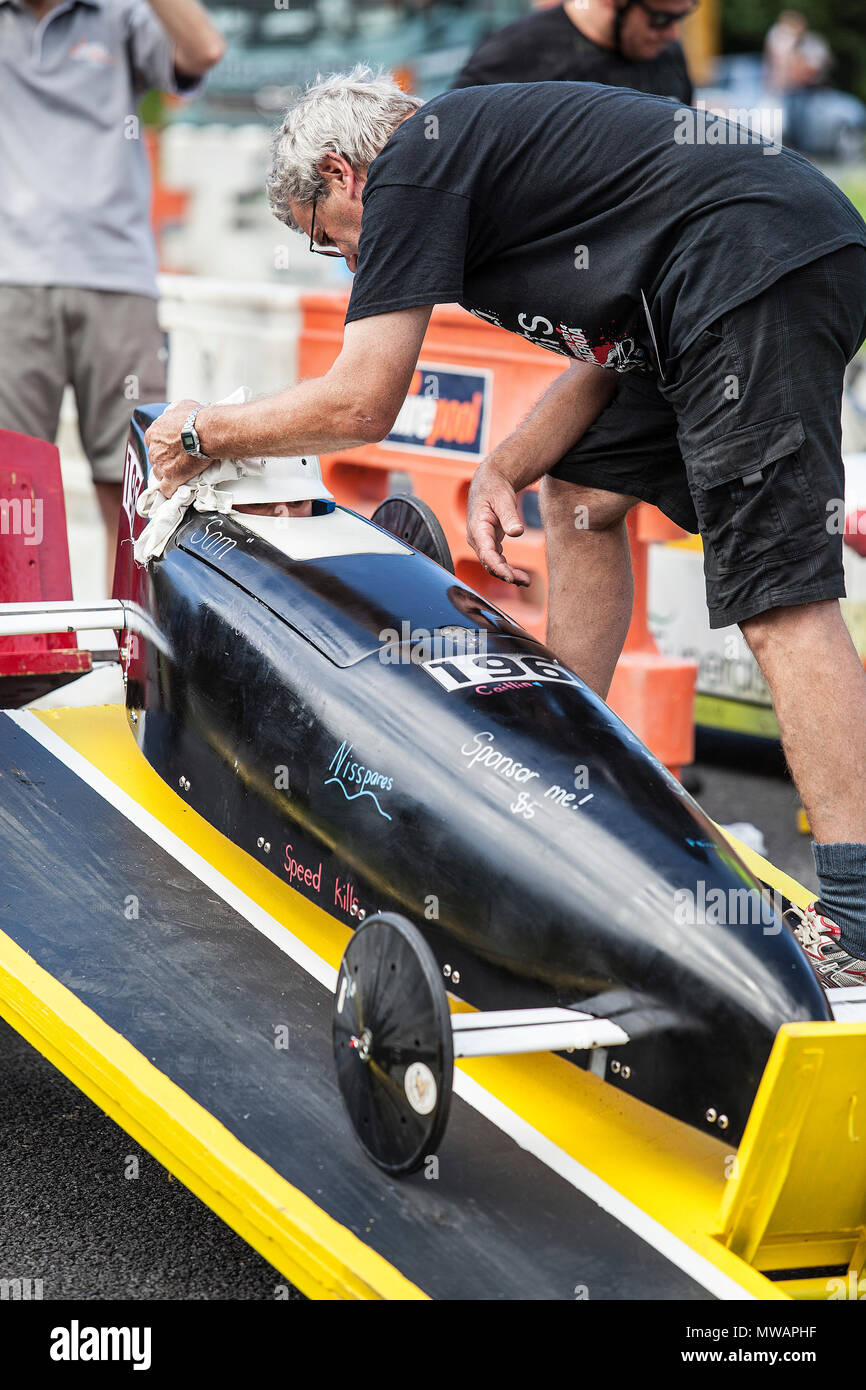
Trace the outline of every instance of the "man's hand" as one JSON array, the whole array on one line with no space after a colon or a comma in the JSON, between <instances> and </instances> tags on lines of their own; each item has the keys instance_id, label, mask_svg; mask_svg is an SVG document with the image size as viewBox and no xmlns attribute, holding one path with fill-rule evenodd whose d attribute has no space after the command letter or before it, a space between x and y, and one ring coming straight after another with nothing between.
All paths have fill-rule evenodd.
<instances>
[{"instance_id":1,"label":"man's hand","mask_svg":"<svg viewBox=\"0 0 866 1390\"><path fill-rule=\"evenodd\" d=\"M223 58L226 48L226 43L204 6L197 0L149 0L150 7L163 27L175 44L174 60L176 71L185 76L195 77L202 76Z\"/></svg>"},{"instance_id":2,"label":"man's hand","mask_svg":"<svg viewBox=\"0 0 866 1390\"><path fill-rule=\"evenodd\" d=\"M549 385L528 416L508 438L501 442L475 473L467 504L467 539L487 571L506 582L522 586L530 585L530 575L509 565L501 550L504 536L516 537L524 533L517 506L517 494L548 472L608 405L616 389L615 374L595 365L576 360Z\"/></svg>"},{"instance_id":3,"label":"man's hand","mask_svg":"<svg viewBox=\"0 0 866 1390\"><path fill-rule=\"evenodd\" d=\"M170 497L180 485L209 466L207 461L195 458L188 454L181 443L180 433L190 413L202 404L194 400L185 400L169 405L166 410L146 431L145 437L150 463L155 475L160 481L160 490L165 497Z\"/></svg>"},{"instance_id":4,"label":"man's hand","mask_svg":"<svg viewBox=\"0 0 866 1390\"><path fill-rule=\"evenodd\" d=\"M518 586L528 586L530 582L529 574L508 564L502 552L502 541L505 536L516 537L523 533L524 528L519 516L516 492L510 482L493 466L486 464L477 469L470 490L467 505L467 538L484 568L495 577Z\"/></svg>"}]
</instances>

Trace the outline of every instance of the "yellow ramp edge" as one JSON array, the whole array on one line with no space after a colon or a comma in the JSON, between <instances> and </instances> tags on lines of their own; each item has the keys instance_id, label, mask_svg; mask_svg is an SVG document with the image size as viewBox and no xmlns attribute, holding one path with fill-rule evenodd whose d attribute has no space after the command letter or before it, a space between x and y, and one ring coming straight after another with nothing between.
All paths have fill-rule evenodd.
<instances>
[{"instance_id":1,"label":"yellow ramp edge","mask_svg":"<svg viewBox=\"0 0 866 1390\"><path fill-rule=\"evenodd\" d=\"M720 1242L747 1262L765 1270L789 1270L835 1266L862 1269L866 1236L866 1028L863 1024L810 1023L785 1025L779 1032L754 1103L738 1154L735 1174L727 1188L720 1212ZM830 1296L830 1281L815 1280L825 1290L813 1289L810 1296Z\"/></svg>"},{"instance_id":2,"label":"yellow ramp edge","mask_svg":"<svg viewBox=\"0 0 866 1390\"><path fill-rule=\"evenodd\" d=\"M752 873L763 883L776 890L798 906L803 907L815 899L816 893L808 889L748 846L724 827L714 822L716 830L729 842Z\"/></svg>"},{"instance_id":3,"label":"yellow ramp edge","mask_svg":"<svg viewBox=\"0 0 866 1390\"><path fill-rule=\"evenodd\" d=\"M719 1209L736 1157L729 1143L676 1121L551 1053L461 1060L458 1067L567 1154L602 1179L738 1285L745 1296L781 1301L790 1297L717 1240ZM323 959L337 967L351 929L303 897L214 829L157 776L138 750L121 706L45 710L39 717L53 731L227 877Z\"/></svg>"},{"instance_id":4,"label":"yellow ramp edge","mask_svg":"<svg viewBox=\"0 0 866 1390\"><path fill-rule=\"evenodd\" d=\"M791 1270L836 1266L847 1270L843 1277L798 1277L778 1280L776 1286L792 1299L857 1298L866 1293L862 1278L866 1267L866 1024L811 1023L786 1025L780 1031L754 1103L719 1214L720 1242L760 1271ZM760 880L804 908L815 895L725 830L717 827Z\"/></svg>"},{"instance_id":5,"label":"yellow ramp edge","mask_svg":"<svg viewBox=\"0 0 866 1390\"><path fill-rule=\"evenodd\" d=\"M153 1065L125 1039L40 966L4 933L0 933L0 1014L90 1098L304 1293L316 1299L425 1299L427 1295L241 1143L224 1126Z\"/></svg>"}]
</instances>

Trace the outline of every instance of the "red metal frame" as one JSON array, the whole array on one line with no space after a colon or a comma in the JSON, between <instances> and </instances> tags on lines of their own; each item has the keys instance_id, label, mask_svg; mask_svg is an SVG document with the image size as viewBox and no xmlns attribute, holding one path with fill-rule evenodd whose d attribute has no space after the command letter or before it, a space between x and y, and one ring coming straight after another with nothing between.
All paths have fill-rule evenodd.
<instances>
[{"instance_id":1,"label":"red metal frame","mask_svg":"<svg viewBox=\"0 0 866 1390\"><path fill-rule=\"evenodd\" d=\"M72 599L72 592L64 498L58 449L51 443L7 430L0 430L0 602L32 602ZM0 677L84 673L91 669L90 652L79 650L75 634L59 633L0 638Z\"/></svg>"}]
</instances>

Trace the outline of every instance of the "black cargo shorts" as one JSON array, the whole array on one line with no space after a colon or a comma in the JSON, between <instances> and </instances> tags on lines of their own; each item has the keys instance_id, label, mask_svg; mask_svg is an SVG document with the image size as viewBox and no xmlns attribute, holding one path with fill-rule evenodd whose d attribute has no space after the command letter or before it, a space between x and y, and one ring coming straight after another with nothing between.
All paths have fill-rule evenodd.
<instances>
[{"instance_id":1,"label":"black cargo shorts","mask_svg":"<svg viewBox=\"0 0 866 1390\"><path fill-rule=\"evenodd\" d=\"M741 622L769 609L845 596L840 519L844 492L840 415L844 369L866 337L866 248L851 244L798 268L752 299L716 318L679 357L666 361L664 383L625 376L612 403L551 473L566 481L636 496L657 506L677 524L702 534L707 601L713 629Z\"/></svg>"}]
</instances>

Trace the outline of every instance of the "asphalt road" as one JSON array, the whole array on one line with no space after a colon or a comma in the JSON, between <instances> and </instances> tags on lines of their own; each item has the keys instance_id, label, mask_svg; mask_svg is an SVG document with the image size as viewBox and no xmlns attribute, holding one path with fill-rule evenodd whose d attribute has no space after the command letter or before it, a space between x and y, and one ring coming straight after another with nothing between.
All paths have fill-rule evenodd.
<instances>
[{"instance_id":1,"label":"asphalt road","mask_svg":"<svg viewBox=\"0 0 866 1390\"><path fill-rule=\"evenodd\" d=\"M0 1020L0 1279L41 1279L43 1299L230 1300L273 1300L286 1297L286 1280L4 1022ZM289 1289L289 1297L301 1299L299 1292Z\"/></svg>"}]
</instances>

